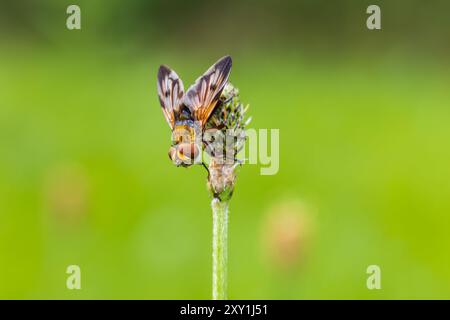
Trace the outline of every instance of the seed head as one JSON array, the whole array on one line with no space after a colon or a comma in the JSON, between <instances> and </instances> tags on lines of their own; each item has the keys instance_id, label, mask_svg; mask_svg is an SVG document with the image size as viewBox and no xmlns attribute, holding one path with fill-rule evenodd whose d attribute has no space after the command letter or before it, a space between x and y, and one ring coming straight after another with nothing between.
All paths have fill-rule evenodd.
<instances>
[{"instance_id":1,"label":"seed head","mask_svg":"<svg viewBox=\"0 0 450 320\"><path fill-rule=\"evenodd\" d=\"M206 151L211 158L209 166L208 187L214 197L224 200L231 198L236 180L237 168L242 162L237 157L238 153L241 151L245 144L246 137L245 132L245 126L251 121L245 119L245 114L248 108L243 105L240 101L239 94L239 90L229 83L225 87L219 100L218 105L205 126L205 130L206 134L211 133L215 136L206 145Z\"/></svg>"}]
</instances>

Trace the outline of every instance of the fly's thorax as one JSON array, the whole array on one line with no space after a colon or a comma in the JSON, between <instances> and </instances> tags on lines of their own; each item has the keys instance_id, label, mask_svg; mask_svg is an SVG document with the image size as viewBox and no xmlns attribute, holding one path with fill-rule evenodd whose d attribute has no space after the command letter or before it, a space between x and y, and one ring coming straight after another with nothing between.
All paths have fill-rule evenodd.
<instances>
[{"instance_id":1,"label":"fly's thorax","mask_svg":"<svg viewBox=\"0 0 450 320\"><path fill-rule=\"evenodd\" d=\"M182 123L176 124L173 130L172 135L172 141L173 145L179 144L182 143L190 143L195 140L196 133L195 131L192 123L186 122L188 123Z\"/></svg>"},{"instance_id":2,"label":"fly's thorax","mask_svg":"<svg viewBox=\"0 0 450 320\"><path fill-rule=\"evenodd\" d=\"M172 146L169 150L169 156L175 165L179 166L183 166L187 167L198 162L201 155L201 130L199 130L199 126L193 121L183 121L176 124L173 130L172 135Z\"/></svg>"}]
</instances>

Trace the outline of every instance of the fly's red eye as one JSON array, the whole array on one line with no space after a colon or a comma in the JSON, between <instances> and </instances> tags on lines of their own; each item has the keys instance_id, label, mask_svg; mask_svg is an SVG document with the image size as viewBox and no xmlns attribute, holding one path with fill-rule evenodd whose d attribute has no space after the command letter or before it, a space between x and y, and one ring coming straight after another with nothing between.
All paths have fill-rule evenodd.
<instances>
[{"instance_id":1,"label":"fly's red eye","mask_svg":"<svg viewBox=\"0 0 450 320\"><path fill-rule=\"evenodd\" d=\"M182 143L184 144L179 144L177 147L178 155L181 157L188 158L192 160L196 158L197 157L199 153L198 149L195 144L191 143Z\"/></svg>"},{"instance_id":2,"label":"fly's red eye","mask_svg":"<svg viewBox=\"0 0 450 320\"><path fill-rule=\"evenodd\" d=\"M179 145L178 146L178 151L180 155L185 155L186 157L190 157L191 152L190 151L190 145L188 144L181 144Z\"/></svg>"}]
</instances>

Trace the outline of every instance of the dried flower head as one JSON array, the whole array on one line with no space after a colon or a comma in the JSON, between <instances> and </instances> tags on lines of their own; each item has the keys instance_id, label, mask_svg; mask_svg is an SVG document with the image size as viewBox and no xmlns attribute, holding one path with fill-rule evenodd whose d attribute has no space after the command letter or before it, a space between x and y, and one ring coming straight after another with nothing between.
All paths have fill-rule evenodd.
<instances>
[{"instance_id":1,"label":"dried flower head","mask_svg":"<svg viewBox=\"0 0 450 320\"><path fill-rule=\"evenodd\" d=\"M228 83L225 87L220 97L218 105L208 121L205 127L206 145L205 149L211 159L209 166L208 187L213 196L222 200L229 199L233 192L236 179L237 168L242 162L238 157L238 153L243 149L246 140L245 127L250 121L250 119L245 119L245 114L249 107L245 106L240 102L239 91L232 84Z\"/></svg>"}]
</instances>

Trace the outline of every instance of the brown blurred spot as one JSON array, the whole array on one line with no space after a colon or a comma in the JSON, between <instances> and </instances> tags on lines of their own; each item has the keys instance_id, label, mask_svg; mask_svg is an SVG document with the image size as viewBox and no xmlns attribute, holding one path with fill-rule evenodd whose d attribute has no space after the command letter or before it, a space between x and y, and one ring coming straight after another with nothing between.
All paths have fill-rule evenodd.
<instances>
[{"instance_id":1,"label":"brown blurred spot","mask_svg":"<svg viewBox=\"0 0 450 320\"><path fill-rule=\"evenodd\" d=\"M48 209L52 215L62 222L69 224L74 224L80 221L86 214L88 208L89 188L88 178L83 168L77 165L66 164L51 169L47 174L44 187L45 200Z\"/></svg>"},{"instance_id":2,"label":"brown blurred spot","mask_svg":"<svg viewBox=\"0 0 450 320\"><path fill-rule=\"evenodd\" d=\"M262 236L263 252L266 259L271 266L285 270L292 270L302 266L306 259L311 248L311 243L314 231L312 214L301 201L294 199L277 202L269 209L263 222L262 231Z\"/></svg>"}]
</instances>

